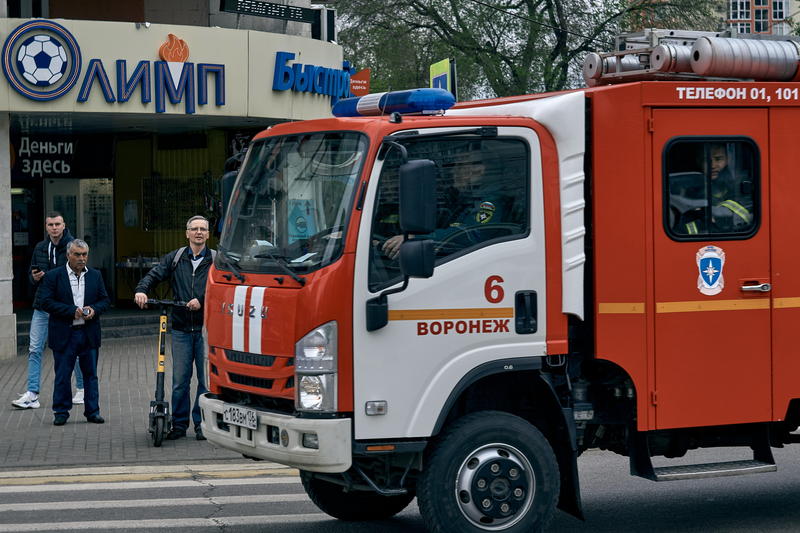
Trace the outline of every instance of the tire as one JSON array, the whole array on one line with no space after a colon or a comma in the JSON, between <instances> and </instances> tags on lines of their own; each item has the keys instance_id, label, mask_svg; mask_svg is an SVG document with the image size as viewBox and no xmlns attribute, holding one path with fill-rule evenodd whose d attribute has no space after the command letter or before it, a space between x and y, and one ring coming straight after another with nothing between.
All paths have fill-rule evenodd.
<instances>
[{"instance_id":1,"label":"tire","mask_svg":"<svg viewBox=\"0 0 800 533\"><path fill-rule=\"evenodd\" d=\"M558 465L550 444L540 431L522 418L500 411L483 411L467 415L457 421L436 440L425 457L425 468L419 477L417 492L420 511L428 529L433 533L501 532L516 533L544 530L552 519L559 494L560 481Z\"/></svg>"},{"instance_id":2,"label":"tire","mask_svg":"<svg viewBox=\"0 0 800 533\"><path fill-rule=\"evenodd\" d=\"M390 518L405 509L415 496L414 491L410 489L407 494L392 496L384 496L374 492L360 491L345 491L342 486L315 478L309 472L301 471L301 481L308 496L319 509L331 516L344 521L357 521L380 520Z\"/></svg>"},{"instance_id":3,"label":"tire","mask_svg":"<svg viewBox=\"0 0 800 533\"><path fill-rule=\"evenodd\" d=\"M164 417L159 416L154 419L153 438L153 443L154 447L160 447L164 436L164 428L165 422Z\"/></svg>"}]
</instances>

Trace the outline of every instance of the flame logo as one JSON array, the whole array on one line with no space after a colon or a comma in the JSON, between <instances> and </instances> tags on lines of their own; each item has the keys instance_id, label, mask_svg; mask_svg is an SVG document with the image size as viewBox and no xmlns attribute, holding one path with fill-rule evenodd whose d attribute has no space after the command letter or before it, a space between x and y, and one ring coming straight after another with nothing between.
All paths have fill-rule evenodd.
<instances>
[{"instance_id":1,"label":"flame logo","mask_svg":"<svg viewBox=\"0 0 800 533\"><path fill-rule=\"evenodd\" d=\"M159 49L159 55L162 60L169 62L185 62L189 56L189 48L186 42L175 35L170 33L167 37L168 39Z\"/></svg>"}]
</instances>

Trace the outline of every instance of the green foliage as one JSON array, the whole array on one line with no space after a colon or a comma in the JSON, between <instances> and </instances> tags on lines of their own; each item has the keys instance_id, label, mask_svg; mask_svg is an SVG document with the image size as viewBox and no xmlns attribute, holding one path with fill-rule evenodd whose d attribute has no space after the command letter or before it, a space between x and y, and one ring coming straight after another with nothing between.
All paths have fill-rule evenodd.
<instances>
[{"instance_id":1,"label":"green foliage","mask_svg":"<svg viewBox=\"0 0 800 533\"><path fill-rule=\"evenodd\" d=\"M794 16L788 18L787 21L790 27L789 33L792 35L800 35L800 19L796 19Z\"/></svg>"},{"instance_id":2,"label":"green foliage","mask_svg":"<svg viewBox=\"0 0 800 533\"><path fill-rule=\"evenodd\" d=\"M371 92L405 89L429 85L429 64L449 57L455 59L458 67L459 95L460 100L558 90L583 86L580 71L583 58L588 51L610 51L614 36L624 31L636 31L646 27L671 27L683 29L717 29L717 0L333 0L330 4L337 9L340 26L339 41L344 47L346 56L358 69L370 68L372 72Z\"/></svg>"}]
</instances>

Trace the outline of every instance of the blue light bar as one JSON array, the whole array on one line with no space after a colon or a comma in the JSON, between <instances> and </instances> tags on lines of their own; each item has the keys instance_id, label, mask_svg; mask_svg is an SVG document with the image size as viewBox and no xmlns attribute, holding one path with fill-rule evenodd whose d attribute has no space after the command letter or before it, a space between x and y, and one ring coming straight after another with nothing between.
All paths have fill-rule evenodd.
<instances>
[{"instance_id":1,"label":"blue light bar","mask_svg":"<svg viewBox=\"0 0 800 533\"><path fill-rule=\"evenodd\" d=\"M438 88L421 88L409 90L370 94L365 96L338 100L332 110L333 115L339 117L351 117L389 114L395 112L406 114L418 113L427 114L432 114L446 110L455 105L455 98L449 91Z\"/></svg>"}]
</instances>

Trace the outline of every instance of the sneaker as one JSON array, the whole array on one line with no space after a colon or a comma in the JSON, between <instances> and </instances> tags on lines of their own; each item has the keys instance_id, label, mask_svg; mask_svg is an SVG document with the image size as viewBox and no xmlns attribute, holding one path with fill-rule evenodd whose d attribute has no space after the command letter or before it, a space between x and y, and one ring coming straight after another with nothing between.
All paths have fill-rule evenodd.
<instances>
[{"instance_id":1,"label":"sneaker","mask_svg":"<svg viewBox=\"0 0 800 533\"><path fill-rule=\"evenodd\" d=\"M35 409L40 407L40 403L38 399L39 395L36 393L30 391L26 391L18 400L12 401L12 406L22 409Z\"/></svg>"},{"instance_id":2,"label":"sneaker","mask_svg":"<svg viewBox=\"0 0 800 533\"><path fill-rule=\"evenodd\" d=\"M72 399L72 403L75 404L84 404L84 389L80 388L78 388L73 398Z\"/></svg>"}]
</instances>

